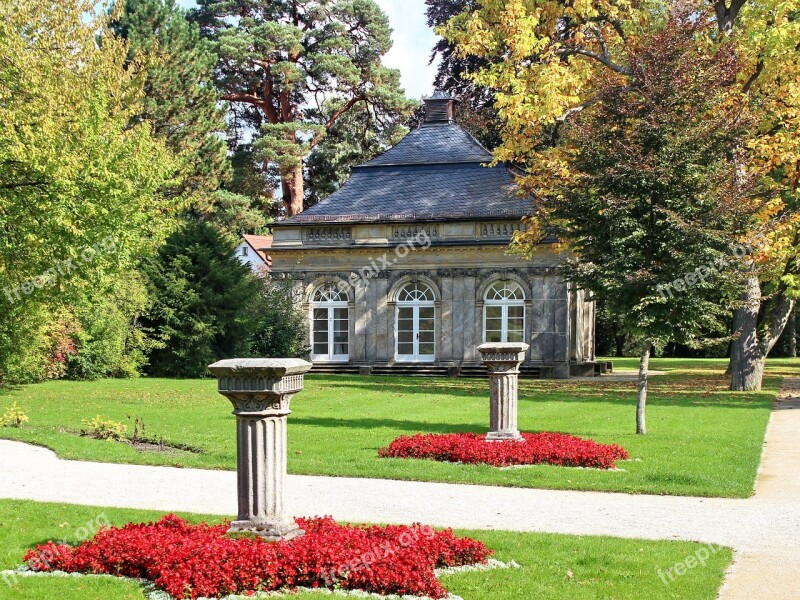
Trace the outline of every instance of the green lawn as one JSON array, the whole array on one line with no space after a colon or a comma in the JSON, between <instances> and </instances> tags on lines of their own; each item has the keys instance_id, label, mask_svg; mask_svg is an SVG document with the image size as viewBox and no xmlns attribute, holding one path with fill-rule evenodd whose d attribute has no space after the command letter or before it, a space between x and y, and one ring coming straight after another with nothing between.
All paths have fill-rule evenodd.
<instances>
[{"instance_id":1,"label":"green lawn","mask_svg":"<svg viewBox=\"0 0 800 600\"><path fill-rule=\"evenodd\" d=\"M449 591L467 600L517 600L521 598L576 599L606 598L639 600L673 598L684 600L714 599L732 555L729 549L721 549L706 562L665 585L658 573L693 555L701 548L700 544L667 541L657 542L614 538L476 531L458 531L459 534L481 539L496 552L496 558L506 561L515 560L522 568L450 575L441 579ZM115 525L156 520L162 513L0 500L0 570L17 568L26 550L50 539L72 543L75 531L103 515ZM107 579L36 577L20 578L11 588L0 580L0 598L12 600L145 600L139 585L129 581ZM288 597L300 600L319 600L319 594L301 593ZM196 515L180 515L194 521L202 519ZM220 522L220 517L203 517L210 522Z\"/></svg>"},{"instance_id":2,"label":"green lawn","mask_svg":"<svg viewBox=\"0 0 800 600\"><path fill-rule=\"evenodd\" d=\"M563 489L584 489L657 494L746 497L752 493L769 411L780 383L780 375L800 372L800 360L770 362L763 392L736 394L727 391L723 360L653 360L652 369L669 370L667 375L652 378L648 413L649 435L634 435L635 383L615 381L521 381L519 423L523 431L547 430L573 434L624 446L635 460L618 463L623 470L612 472L544 466L507 470L415 460L377 459L377 450L399 435L426 432L486 431L488 421L488 381L404 377L308 376L306 390L294 398L289 424L289 469L290 473L369 477ZM175 380L143 379L88 382L49 382L0 393L0 411L15 399L31 418L23 429L0 428L0 436L41 444L55 450L61 457L98 461L229 469L235 469L235 426L229 403L216 393L214 380ZM125 444L75 436L63 430L79 430L82 420L99 415L131 425L136 417L145 421L147 435L198 448L200 454L141 452ZM617 361L631 367L635 360Z\"/></svg>"}]
</instances>

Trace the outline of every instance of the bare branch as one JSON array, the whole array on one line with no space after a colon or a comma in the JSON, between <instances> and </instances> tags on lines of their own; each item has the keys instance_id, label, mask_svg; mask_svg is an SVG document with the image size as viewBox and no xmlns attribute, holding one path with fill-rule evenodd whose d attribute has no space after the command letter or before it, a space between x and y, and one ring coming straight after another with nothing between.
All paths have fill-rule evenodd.
<instances>
[{"instance_id":1,"label":"bare branch","mask_svg":"<svg viewBox=\"0 0 800 600\"><path fill-rule=\"evenodd\" d=\"M352 98L343 106L332 114L323 126L326 131L330 129L341 116L360 102L366 102L367 98L363 94ZM325 133L320 133L312 139L309 144L309 148L313 148L321 142L324 137Z\"/></svg>"},{"instance_id":2,"label":"bare branch","mask_svg":"<svg viewBox=\"0 0 800 600\"><path fill-rule=\"evenodd\" d=\"M759 77L765 68L765 64L763 60L759 60L755 71L748 80L743 88L743 93L748 93L752 86L756 81Z\"/></svg>"},{"instance_id":3,"label":"bare branch","mask_svg":"<svg viewBox=\"0 0 800 600\"><path fill-rule=\"evenodd\" d=\"M571 47L556 51L558 54L564 57L575 55L582 55L593 59L602 64L613 71L627 76L631 76L632 72L630 68L617 64L610 59L610 57L602 55L587 49L579 47Z\"/></svg>"},{"instance_id":4,"label":"bare branch","mask_svg":"<svg viewBox=\"0 0 800 600\"><path fill-rule=\"evenodd\" d=\"M715 0L713 5L717 20L719 31L726 33L732 33L734 23L741 9L746 3L747 0L731 0L730 6L726 5L726 0Z\"/></svg>"}]
</instances>

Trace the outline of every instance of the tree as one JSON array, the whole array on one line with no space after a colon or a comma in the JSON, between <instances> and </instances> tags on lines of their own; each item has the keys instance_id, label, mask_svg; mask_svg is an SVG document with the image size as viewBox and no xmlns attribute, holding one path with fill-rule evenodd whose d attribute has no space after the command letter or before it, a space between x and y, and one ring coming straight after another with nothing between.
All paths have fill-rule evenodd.
<instances>
[{"instance_id":1,"label":"tree","mask_svg":"<svg viewBox=\"0 0 800 600\"><path fill-rule=\"evenodd\" d=\"M528 241L540 241L547 235L556 235L577 257L567 265L567 278L579 289L589 289L641 348L636 426L637 433L646 434L647 371L652 347L674 341L696 345L725 336L727 321L741 278L734 257L736 235L744 235L764 203L757 195L756 180L742 173L741 145L752 123L747 110L732 100L738 92L737 79L740 67L732 44L708 47L706 33L713 24L696 11L677 11L664 15L663 25L626 43L629 71L623 77L609 70L596 88L595 102L563 127L562 148L568 169L558 177L551 177L536 206L538 212Z\"/></svg>"},{"instance_id":2,"label":"tree","mask_svg":"<svg viewBox=\"0 0 800 600\"><path fill-rule=\"evenodd\" d=\"M184 10L177 6L173 0L122 0L124 10L112 24L114 31L129 42L129 59L136 68L143 68L145 96L140 113L134 118L149 122L154 133L165 140L166 144L180 159L174 185L167 193L183 197L192 208L213 206L213 194L230 175L226 144L222 135L226 130L225 107L220 105L213 79L217 58L210 42L201 38L198 25L188 21Z\"/></svg>"},{"instance_id":3,"label":"tree","mask_svg":"<svg viewBox=\"0 0 800 600\"><path fill-rule=\"evenodd\" d=\"M267 226L270 220L263 211L253 206L252 198L221 189L210 195L207 203L198 204L193 212L197 219L212 223L223 232L238 238L245 234L262 234L267 232Z\"/></svg>"},{"instance_id":4,"label":"tree","mask_svg":"<svg viewBox=\"0 0 800 600\"><path fill-rule=\"evenodd\" d=\"M300 307L302 303L293 289L292 282L273 280L265 277L263 293L264 307L261 321L254 333L252 351L255 356L270 357L286 357L307 358L310 352L306 317Z\"/></svg>"},{"instance_id":5,"label":"tree","mask_svg":"<svg viewBox=\"0 0 800 600\"><path fill-rule=\"evenodd\" d=\"M254 144L262 159L278 167L286 215L293 215L303 211L304 191L303 163L309 153L323 141L327 133L346 113L359 106L379 118L401 115L412 108L399 86L399 73L381 65L381 57L392 47L388 19L373 0L276 0L234 1L200 0L194 15L206 35L214 41L220 58L217 69L217 83L223 99L233 103L235 121L255 130Z\"/></svg>"},{"instance_id":6,"label":"tree","mask_svg":"<svg viewBox=\"0 0 800 600\"><path fill-rule=\"evenodd\" d=\"M444 90L459 100L456 110L458 123L470 131L486 148L495 149L500 143L501 124L494 106L494 90L477 84L470 76L489 65L487 59L473 55L464 55L457 52L456 45L444 37L440 37L432 50L431 61L438 56L440 60L434 84L437 89ZM475 10L480 6L478 0L426 0L427 23L429 27L438 28L445 26L451 19L462 13ZM422 121L421 113L417 120Z\"/></svg>"},{"instance_id":7,"label":"tree","mask_svg":"<svg viewBox=\"0 0 800 600\"><path fill-rule=\"evenodd\" d=\"M482 0L477 10L457 16L443 30L462 56L478 56L489 63L475 75L475 82L495 91L495 105L503 122L503 142L495 153L495 158L527 167L532 165L556 175L569 167L559 140L564 124L597 102L598 85L609 72L619 76L621 86L633 75L627 54L628 43L659 26L666 6L664 2L602 0L590 3L564 3L553 0ZM753 126L742 147L750 150L745 168L754 176L771 179L775 196L745 237L766 239L754 257L742 257L742 268L751 270L751 278L744 283L735 321L737 336L732 349L732 389L760 389L764 358L785 324L798 288L800 270L797 202L800 167L800 98L796 93L800 72L800 20L796 3L779 0L717 0L707 3L684 3L698 12L710 5L716 26L707 32L710 44L734 43L742 63L739 101L752 107L763 118ZM519 181L525 189L537 193L546 183L544 178L524 177Z\"/></svg>"},{"instance_id":8,"label":"tree","mask_svg":"<svg viewBox=\"0 0 800 600\"><path fill-rule=\"evenodd\" d=\"M307 160L306 183L306 208L312 206L340 188L349 178L352 167L370 160L390 147L398 143L407 132L406 128L400 124L399 119L380 119L365 107L355 107L337 121L328 132L324 141L312 151Z\"/></svg>"},{"instance_id":9,"label":"tree","mask_svg":"<svg viewBox=\"0 0 800 600\"><path fill-rule=\"evenodd\" d=\"M750 169L769 182L777 198L762 219L767 225L754 262L748 266L749 276L740 297L741 305L735 312L733 329L737 336L731 347L731 390L761 390L765 360L785 329L800 291L800 157L800 48L800 7L796 2L731 0L729 5L720 0L714 3L720 30L737 44L737 50L748 65L742 88L747 92L745 100L756 106L761 119L747 143L752 150Z\"/></svg>"},{"instance_id":10,"label":"tree","mask_svg":"<svg viewBox=\"0 0 800 600\"><path fill-rule=\"evenodd\" d=\"M88 304L71 307L70 314L74 321L73 329L68 336L72 343L71 350L65 357L66 370L65 375L68 379L91 380L106 377L126 378L138 376L147 363L150 352L161 345L141 323L141 319L151 306L144 279L138 271L120 274L106 295Z\"/></svg>"},{"instance_id":11,"label":"tree","mask_svg":"<svg viewBox=\"0 0 800 600\"><path fill-rule=\"evenodd\" d=\"M44 349L55 318L65 306L87 303L103 294L116 274L129 269L166 235L175 201L156 195L174 171L175 160L162 141L153 136L150 124L133 119L142 111L143 84L136 70L126 68L128 46L108 30L105 16L96 12L94 2L55 3L38 0L23 0L5 5L0 30L0 147L0 380L31 379L26 373L45 373L31 349Z\"/></svg>"},{"instance_id":12,"label":"tree","mask_svg":"<svg viewBox=\"0 0 800 600\"><path fill-rule=\"evenodd\" d=\"M175 377L199 377L207 374L206 366L220 359L250 355L253 335L259 324L263 309L261 281L234 256L236 241L208 223L189 220L173 234L145 266L154 306L143 324L157 332L164 345L151 353L148 372L153 375Z\"/></svg>"}]
</instances>

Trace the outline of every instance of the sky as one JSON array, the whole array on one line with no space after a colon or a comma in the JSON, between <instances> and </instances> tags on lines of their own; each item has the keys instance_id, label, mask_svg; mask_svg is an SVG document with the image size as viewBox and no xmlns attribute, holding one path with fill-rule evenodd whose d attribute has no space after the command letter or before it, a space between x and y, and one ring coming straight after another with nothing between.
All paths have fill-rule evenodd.
<instances>
[{"instance_id":1,"label":"sky","mask_svg":"<svg viewBox=\"0 0 800 600\"><path fill-rule=\"evenodd\" d=\"M431 50L436 41L436 35L426 24L424 0L376 0L383 10L388 15L393 32L394 48L384 57L384 62L387 66L400 70L402 84L408 97L416 100L433 93L433 81L437 66L428 64ZM188 8L195 5L194 0L178 0L181 5Z\"/></svg>"}]
</instances>

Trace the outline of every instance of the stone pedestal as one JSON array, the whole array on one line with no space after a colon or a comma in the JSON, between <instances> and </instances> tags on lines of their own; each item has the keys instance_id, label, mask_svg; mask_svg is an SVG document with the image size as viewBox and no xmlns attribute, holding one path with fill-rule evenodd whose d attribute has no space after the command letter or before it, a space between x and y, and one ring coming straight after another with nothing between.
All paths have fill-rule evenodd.
<instances>
[{"instance_id":1,"label":"stone pedestal","mask_svg":"<svg viewBox=\"0 0 800 600\"><path fill-rule=\"evenodd\" d=\"M230 532L247 532L259 535L271 541L290 539L302 535L302 531L285 511L285 485L287 465L287 421L291 397L303 389L303 374L311 370L312 364L299 359L233 359L217 362L208 368L218 379L218 391L232 402L237 421L238 519L231 524Z\"/></svg>"},{"instance_id":2,"label":"stone pedestal","mask_svg":"<svg viewBox=\"0 0 800 600\"><path fill-rule=\"evenodd\" d=\"M523 343L488 343L477 347L483 362L487 367L490 380L490 429L486 439L492 441L514 440L519 441L524 440L517 429L518 398L518 386L519 368L530 345Z\"/></svg>"}]
</instances>

